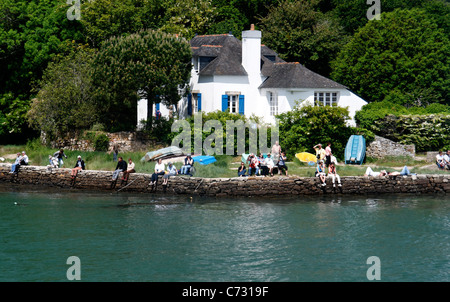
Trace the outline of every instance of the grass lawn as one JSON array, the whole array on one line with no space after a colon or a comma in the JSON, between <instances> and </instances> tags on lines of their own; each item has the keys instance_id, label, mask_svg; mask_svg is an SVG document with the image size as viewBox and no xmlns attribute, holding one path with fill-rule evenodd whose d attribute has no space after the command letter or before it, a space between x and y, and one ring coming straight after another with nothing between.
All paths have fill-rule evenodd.
<instances>
[{"instance_id":1,"label":"grass lawn","mask_svg":"<svg viewBox=\"0 0 450 302\"><path fill-rule=\"evenodd\" d=\"M424 157L417 156L416 158L406 157L390 157L383 159L375 159L367 158L367 162L362 165L346 165L341 162L337 164L337 173L341 176L362 176L369 165L375 171L383 170L400 172L405 164L412 173L423 174L449 174L449 171L442 171L438 170L435 164L426 162ZM36 143L32 143L25 145L0 145L0 156L5 158L5 162L14 163L14 154L25 150L30 160L30 165L44 166L48 165L48 156L57 151ZM69 157L64 159L64 168L74 168L78 155L81 155L86 165L86 169L91 170L113 171L117 163L113 161L113 155L106 152L85 152L65 150L65 154ZM221 177L228 178L237 176L237 168L239 167L241 156L234 156L221 155L216 156L217 162L206 166L195 164L196 172L195 176L208 178ZM128 152L118 153L126 160L131 157L136 165L135 170L140 173L153 173L155 164L154 162L140 162L146 152ZM316 167L301 162L295 158L294 161L287 163L289 176L314 177ZM181 162L174 165L179 169L181 168Z\"/></svg>"}]
</instances>

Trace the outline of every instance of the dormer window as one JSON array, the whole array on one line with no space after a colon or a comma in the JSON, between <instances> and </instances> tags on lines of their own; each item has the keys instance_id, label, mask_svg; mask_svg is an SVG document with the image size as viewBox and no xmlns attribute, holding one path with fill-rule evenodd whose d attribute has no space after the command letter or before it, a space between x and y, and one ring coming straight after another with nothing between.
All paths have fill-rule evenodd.
<instances>
[{"instance_id":1,"label":"dormer window","mask_svg":"<svg viewBox=\"0 0 450 302\"><path fill-rule=\"evenodd\" d=\"M274 55L264 55L264 57L265 57L271 61L272 62L276 62L276 56Z\"/></svg>"},{"instance_id":2,"label":"dormer window","mask_svg":"<svg viewBox=\"0 0 450 302\"><path fill-rule=\"evenodd\" d=\"M201 56L198 61L199 61L199 71L200 71L208 65L211 61L215 59L215 57L211 57Z\"/></svg>"}]
</instances>

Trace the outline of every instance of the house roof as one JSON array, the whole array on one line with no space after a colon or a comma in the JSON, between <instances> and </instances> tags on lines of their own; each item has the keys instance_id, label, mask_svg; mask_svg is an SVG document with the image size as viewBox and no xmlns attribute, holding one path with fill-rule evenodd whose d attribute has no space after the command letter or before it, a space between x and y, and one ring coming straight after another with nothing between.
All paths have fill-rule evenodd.
<instances>
[{"instance_id":1,"label":"house roof","mask_svg":"<svg viewBox=\"0 0 450 302\"><path fill-rule=\"evenodd\" d=\"M194 57L195 56L200 56L217 57L208 64L208 65L199 72L199 75L233 75L246 76L247 72L242 65L242 48L241 41L229 34L224 34L220 35L199 35L194 37L190 42Z\"/></svg>"},{"instance_id":2,"label":"house roof","mask_svg":"<svg viewBox=\"0 0 450 302\"><path fill-rule=\"evenodd\" d=\"M310 70L298 63L290 63L286 62L279 57L276 52L264 45L261 45L261 74L267 78L258 88L348 88L340 84L318 74ZM199 72L199 76L206 75L229 75L244 76L248 75L242 64L242 42L231 34L220 34L218 35L198 35L191 39L190 44L194 56L205 57L213 57L215 58ZM274 61L271 60L267 57L271 57Z\"/></svg>"},{"instance_id":3,"label":"house roof","mask_svg":"<svg viewBox=\"0 0 450 302\"><path fill-rule=\"evenodd\" d=\"M275 63L268 67L266 73L268 77L260 86L259 88L316 88L347 89L347 87L318 74L310 70L297 62L293 63L283 62L285 63Z\"/></svg>"}]
</instances>

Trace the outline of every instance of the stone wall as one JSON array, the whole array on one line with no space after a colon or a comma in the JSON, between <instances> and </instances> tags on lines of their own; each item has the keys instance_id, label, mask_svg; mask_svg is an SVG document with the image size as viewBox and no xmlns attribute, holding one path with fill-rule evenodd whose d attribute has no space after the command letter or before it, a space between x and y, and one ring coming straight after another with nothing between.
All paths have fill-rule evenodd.
<instances>
[{"instance_id":1,"label":"stone wall","mask_svg":"<svg viewBox=\"0 0 450 302\"><path fill-rule=\"evenodd\" d=\"M109 137L110 142L108 151L112 151L114 144L117 144L120 152L138 151L141 150L146 151L148 146L154 143L148 139L145 135L140 132L124 132L108 133L104 134ZM89 140L81 138L76 135L68 135L65 137L61 137L54 141L50 142L51 147L55 149L61 149L83 151L94 151L93 143ZM41 135L41 140L45 145L45 135Z\"/></svg>"},{"instance_id":2,"label":"stone wall","mask_svg":"<svg viewBox=\"0 0 450 302\"><path fill-rule=\"evenodd\" d=\"M369 144L366 148L366 156L374 158L383 158L387 156L406 156L415 157L415 145L404 145L400 144L388 139L379 136L375 136L375 140Z\"/></svg>"},{"instance_id":3,"label":"stone wall","mask_svg":"<svg viewBox=\"0 0 450 302\"><path fill-rule=\"evenodd\" d=\"M130 177L127 185L120 186L120 177L115 190L130 192L216 196L252 196L273 197L303 195L319 195L332 192L330 178L325 190L319 185L318 177L285 177L263 178L256 177L242 178L205 178L178 176L169 178L169 186L165 187L159 184L154 192L149 185L151 174L133 173ZM360 176L342 177L342 191L336 194L365 194L408 193L418 194L427 193L450 193L450 175L418 175L416 176L398 176L394 179L388 177L378 178ZM46 167L30 166L21 167L18 176L9 174L11 164L0 164L0 182L12 186L29 185L71 188L70 169L54 169L50 171ZM112 191L110 187L111 183L112 172L87 170L80 172L72 189L77 190Z\"/></svg>"}]
</instances>

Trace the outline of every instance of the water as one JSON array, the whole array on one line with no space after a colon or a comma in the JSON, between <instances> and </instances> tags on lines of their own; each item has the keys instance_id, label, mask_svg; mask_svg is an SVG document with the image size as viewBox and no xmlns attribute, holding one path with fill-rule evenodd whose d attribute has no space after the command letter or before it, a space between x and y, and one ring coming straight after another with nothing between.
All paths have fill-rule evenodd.
<instances>
[{"instance_id":1,"label":"water","mask_svg":"<svg viewBox=\"0 0 450 302\"><path fill-rule=\"evenodd\" d=\"M370 256L377 256L380 260L381 281L450 281L450 196L415 196L411 195L367 197L299 197L287 199L220 199L183 196L155 196L148 194L104 193L31 191L21 192L2 189L0 193L0 281L67 281L66 272L72 265L66 263L68 257L77 256L80 260L81 281L254 281L258 282L337 281L368 281L366 274L372 263L365 263Z\"/></svg>"}]
</instances>

